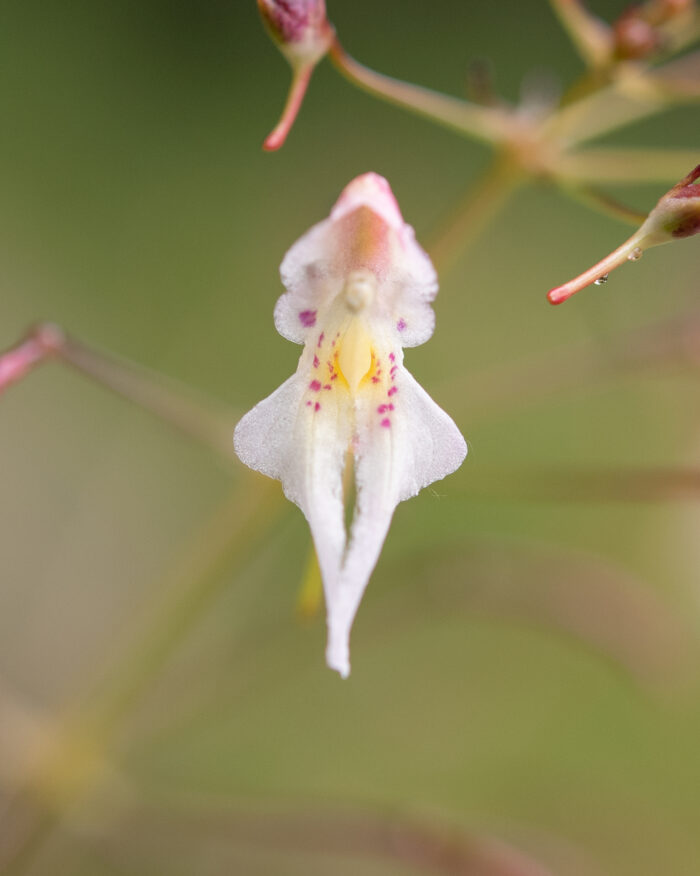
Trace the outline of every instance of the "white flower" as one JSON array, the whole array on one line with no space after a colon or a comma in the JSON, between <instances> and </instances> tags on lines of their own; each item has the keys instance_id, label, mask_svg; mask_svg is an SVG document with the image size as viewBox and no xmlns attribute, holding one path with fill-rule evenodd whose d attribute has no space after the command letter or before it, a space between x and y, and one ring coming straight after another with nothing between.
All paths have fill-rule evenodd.
<instances>
[{"instance_id":1,"label":"white flower","mask_svg":"<svg viewBox=\"0 0 700 876\"><path fill-rule=\"evenodd\" d=\"M434 332L434 315L430 304L437 292L437 277L428 256L415 241L413 229L405 223L386 179L371 173L356 178L345 189L327 219L313 227L285 254L280 273L286 291L275 307L275 326L281 335L305 346L296 373L241 419L234 433L235 450L244 464L282 482L285 495L301 508L310 525L322 575L327 608L328 642L326 654L328 665L346 678L349 672L349 633L368 580L376 564L396 505L457 469L467 453L466 443L453 421L432 400L404 367L402 347L423 344ZM349 533L345 528L344 477L354 473L355 505Z\"/></svg>"}]
</instances>

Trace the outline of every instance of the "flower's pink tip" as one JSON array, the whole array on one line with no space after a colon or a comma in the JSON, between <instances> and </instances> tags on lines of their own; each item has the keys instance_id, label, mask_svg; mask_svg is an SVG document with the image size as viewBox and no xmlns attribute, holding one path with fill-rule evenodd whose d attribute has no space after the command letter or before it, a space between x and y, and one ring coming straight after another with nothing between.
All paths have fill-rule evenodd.
<instances>
[{"instance_id":1,"label":"flower's pink tip","mask_svg":"<svg viewBox=\"0 0 700 876\"><path fill-rule=\"evenodd\" d=\"M266 138L263 143L263 150L269 152L279 150L285 142L300 110L314 67L310 65L298 69L294 72L291 85L282 115L278 123L270 134Z\"/></svg>"},{"instance_id":2,"label":"flower's pink tip","mask_svg":"<svg viewBox=\"0 0 700 876\"><path fill-rule=\"evenodd\" d=\"M400 230L405 224L396 199L387 180L377 173L369 172L357 177L348 184L342 192L331 213L332 219L337 220L363 206L367 207L380 216L391 226Z\"/></svg>"},{"instance_id":3,"label":"flower's pink tip","mask_svg":"<svg viewBox=\"0 0 700 876\"><path fill-rule=\"evenodd\" d=\"M0 393L23 378L37 365L50 356L60 351L65 342L64 335L58 327L48 323L37 325L26 339L0 356Z\"/></svg>"},{"instance_id":4,"label":"flower's pink tip","mask_svg":"<svg viewBox=\"0 0 700 876\"><path fill-rule=\"evenodd\" d=\"M578 291L578 288L571 288L569 284L564 284L566 285L556 287L550 290L547 294L547 298L551 304L556 305L563 303L565 301Z\"/></svg>"},{"instance_id":5,"label":"flower's pink tip","mask_svg":"<svg viewBox=\"0 0 700 876\"><path fill-rule=\"evenodd\" d=\"M291 128L291 122L283 126L278 126L264 139L262 146L263 150L267 152L271 152L279 150L284 143Z\"/></svg>"}]
</instances>

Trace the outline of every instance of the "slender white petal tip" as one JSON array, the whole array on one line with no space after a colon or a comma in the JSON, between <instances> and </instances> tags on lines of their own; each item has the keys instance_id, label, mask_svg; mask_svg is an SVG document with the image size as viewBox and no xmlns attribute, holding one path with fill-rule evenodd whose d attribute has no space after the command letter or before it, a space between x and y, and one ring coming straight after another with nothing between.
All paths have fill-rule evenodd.
<instances>
[{"instance_id":1,"label":"slender white petal tip","mask_svg":"<svg viewBox=\"0 0 700 876\"><path fill-rule=\"evenodd\" d=\"M327 664L345 678L350 674L349 646L350 632L365 589L379 557L396 505L459 468L467 453L466 443L452 420L428 395L403 366L403 347L424 343L433 333L434 315L430 305L437 291L436 274L428 257L415 240L413 229L404 222L388 182L372 172L357 178L346 187L328 218L311 229L287 252L280 269L285 291L275 306L275 325L282 336L305 345L295 374L239 421L234 434L235 451L246 465L281 481L286 496L300 507L309 522L323 579L328 625ZM347 494L356 495L349 532L345 526ZM354 477L354 492L350 490L349 473Z\"/></svg>"},{"instance_id":2,"label":"slender white petal tip","mask_svg":"<svg viewBox=\"0 0 700 876\"><path fill-rule=\"evenodd\" d=\"M351 669L349 655L349 629L343 634L337 633L329 628L329 638L326 650L326 661L329 668L338 672L343 679L349 678Z\"/></svg>"}]
</instances>

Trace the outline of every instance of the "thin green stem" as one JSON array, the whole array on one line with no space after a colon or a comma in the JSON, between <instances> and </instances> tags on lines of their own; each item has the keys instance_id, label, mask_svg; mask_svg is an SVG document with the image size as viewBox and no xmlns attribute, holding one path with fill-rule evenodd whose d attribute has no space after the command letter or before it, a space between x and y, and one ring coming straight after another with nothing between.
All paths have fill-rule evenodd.
<instances>
[{"instance_id":1,"label":"thin green stem","mask_svg":"<svg viewBox=\"0 0 700 876\"><path fill-rule=\"evenodd\" d=\"M630 184L664 182L676 182L686 174L688 167L694 167L700 158L700 151L688 149L598 148L589 148L564 155L557 162L557 177L563 185L568 181L585 184L618 183Z\"/></svg>"},{"instance_id":2,"label":"thin green stem","mask_svg":"<svg viewBox=\"0 0 700 876\"><path fill-rule=\"evenodd\" d=\"M560 188L573 199L592 209L630 225L637 227L646 220L647 214L639 212L633 209L591 186L566 185L562 183Z\"/></svg>"},{"instance_id":3,"label":"thin green stem","mask_svg":"<svg viewBox=\"0 0 700 876\"><path fill-rule=\"evenodd\" d=\"M330 59L341 74L356 86L373 95L467 136L490 144L502 142L511 129L507 115L497 108L479 106L458 98L447 96L423 87L401 81L374 71L358 62L347 53L336 37L329 52Z\"/></svg>"},{"instance_id":4,"label":"thin green stem","mask_svg":"<svg viewBox=\"0 0 700 876\"><path fill-rule=\"evenodd\" d=\"M590 13L580 0L550 0L550 4L565 31L566 31L579 54L589 67L599 68L608 63L612 52L613 44L611 29L607 24Z\"/></svg>"},{"instance_id":5,"label":"thin green stem","mask_svg":"<svg viewBox=\"0 0 700 876\"><path fill-rule=\"evenodd\" d=\"M600 343L591 340L572 346L540 352L515 361L500 363L482 371L446 382L435 390L439 398L452 399L450 410L455 414L468 411L471 423L480 424L516 415L520 411L535 407L563 393L596 391L605 381L631 375L646 374L677 374L679 370L697 372L700 361L697 354L700 331L700 310L690 310L666 321L621 335L612 346L602 347Z\"/></svg>"},{"instance_id":6,"label":"thin green stem","mask_svg":"<svg viewBox=\"0 0 700 876\"><path fill-rule=\"evenodd\" d=\"M526 179L524 173L506 157L498 156L466 193L428 242L427 248L435 264L439 274L443 275L449 272L468 248L494 219L517 189Z\"/></svg>"},{"instance_id":7,"label":"thin green stem","mask_svg":"<svg viewBox=\"0 0 700 876\"><path fill-rule=\"evenodd\" d=\"M41 323L33 328L21 342L0 356L0 392L22 379L40 364L52 359L65 363L92 380L145 409L228 460L236 459L232 444L233 426L238 418L236 413L194 391L189 387L126 359L100 352L70 336L58 326L48 323Z\"/></svg>"}]
</instances>

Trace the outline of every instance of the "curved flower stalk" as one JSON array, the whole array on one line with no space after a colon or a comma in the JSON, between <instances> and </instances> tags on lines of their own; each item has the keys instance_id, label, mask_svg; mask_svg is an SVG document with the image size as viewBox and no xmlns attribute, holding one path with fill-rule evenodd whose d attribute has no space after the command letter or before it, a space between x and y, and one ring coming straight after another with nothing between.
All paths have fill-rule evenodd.
<instances>
[{"instance_id":1,"label":"curved flower stalk","mask_svg":"<svg viewBox=\"0 0 700 876\"><path fill-rule=\"evenodd\" d=\"M595 265L572 280L549 291L548 298L551 304L560 304L582 289L592 284L600 285L607 280L609 272L628 261L637 261L646 249L674 240L692 236L700 232L700 186L697 182L700 178L700 164L663 196L634 235L610 254Z\"/></svg>"},{"instance_id":2,"label":"curved flower stalk","mask_svg":"<svg viewBox=\"0 0 700 876\"><path fill-rule=\"evenodd\" d=\"M285 495L299 506L309 522L321 569L327 606L328 641L327 664L346 678L350 671L349 640L351 627L366 586L377 561L396 505L460 467L468 448L454 422L432 400L404 367L402 347L422 344L433 334L434 316L430 303L437 293L437 277L428 256L415 241L413 229L405 223L389 185L382 177L371 173L356 178L344 189L329 218L315 226L290 248L281 265L281 278L287 290L275 307L275 326L281 335L305 346L296 373L238 422L234 436L234 448L244 464L282 482ZM356 497L350 531L346 532L344 482L354 473Z\"/></svg>"},{"instance_id":3,"label":"curved flower stalk","mask_svg":"<svg viewBox=\"0 0 700 876\"><path fill-rule=\"evenodd\" d=\"M275 151L283 145L301 106L314 68L329 49L334 32L326 17L325 0L257 0L260 14L270 35L292 67L292 81L285 106L279 122L263 143L265 151Z\"/></svg>"}]
</instances>

